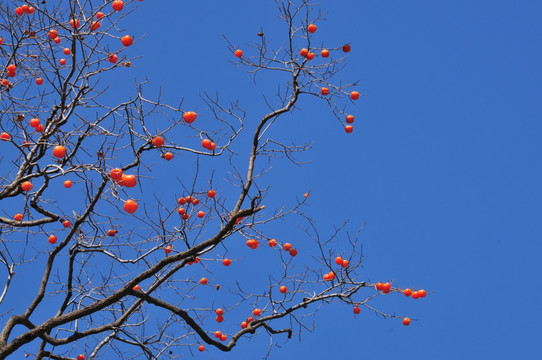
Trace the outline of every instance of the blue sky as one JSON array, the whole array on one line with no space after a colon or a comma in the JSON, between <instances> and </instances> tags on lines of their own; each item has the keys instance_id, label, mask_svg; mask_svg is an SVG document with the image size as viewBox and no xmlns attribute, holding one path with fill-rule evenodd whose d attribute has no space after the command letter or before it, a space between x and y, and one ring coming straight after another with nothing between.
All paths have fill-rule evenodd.
<instances>
[{"instance_id":1,"label":"blue sky","mask_svg":"<svg viewBox=\"0 0 542 360\"><path fill-rule=\"evenodd\" d=\"M275 160L265 182L271 186L270 206L278 207L311 190L308 213L315 219L324 236L346 220L351 233L366 224L361 236L365 258L360 279L372 281L392 281L399 287L426 288L428 297L415 301L398 294L379 297L371 304L383 311L417 319L407 328L396 319L385 320L364 309L356 318L348 305L336 304L320 309L313 333L304 331L300 339L286 341L278 334L271 359L313 358L390 359L399 357L424 359L491 358L533 358L542 352L537 321L542 315L541 253L542 180L540 135L542 131L542 44L541 2L529 1L322 1L318 7L328 12L313 38L331 47L349 43L352 47L347 66L339 77L346 82L360 79L359 91L367 96L348 106L356 117L354 133L347 135L322 102L302 98L299 108L274 134L297 143L314 140L314 148L300 157L309 164L299 167ZM235 61L222 36L249 54L248 44L255 42L261 28L273 45L283 43L286 28L277 18L274 1L170 1L144 1L123 24L135 38L145 36L127 50L133 56L144 54L112 84L111 93L121 95L127 79L148 79L151 94L161 88L165 100L175 103L182 96L188 104L198 104L200 92L221 93L227 101L237 100L248 111L247 131L264 112L262 94L272 96L276 90L276 78L264 75L255 82L245 70L228 62ZM265 355L268 337L262 334L252 341L242 340L229 355L213 349L194 356L199 358L250 359ZM296 224L277 224L277 238L287 238ZM225 164L217 162L209 166L215 167L218 184L225 176ZM159 163L155 175L171 173L171 164ZM257 282L260 278L245 266L246 282ZM248 138L240 137L239 149L248 146ZM239 258L250 256L244 247ZM175 176L184 176L181 166ZM303 238L296 239L303 250Z\"/></svg>"}]
</instances>

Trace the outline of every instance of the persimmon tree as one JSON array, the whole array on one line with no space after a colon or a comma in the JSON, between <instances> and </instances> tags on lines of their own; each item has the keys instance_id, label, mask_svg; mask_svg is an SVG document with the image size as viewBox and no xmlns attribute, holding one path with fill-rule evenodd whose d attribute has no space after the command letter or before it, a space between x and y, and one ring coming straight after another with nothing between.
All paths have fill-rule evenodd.
<instances>
[{"instance_id":1,"label":"persimmon tree","mask_svg":"<svg viewBox=\"0 0 542 360\"><path fill-rule=\"evenodd\" d=\"M360 95L357 81L342 83L339 76L351 46L347 44L325 44L312 41L323 14L306 0L276 2L287 36L270 44L262 31L256 43L241 48L226 40L232 62L257 78L262 71L276 75L279 88L266 96L267 108L249 116L242 106L242 98L225 105L218 95L202 94L200 103L168 105L161 97L146 97L145 82L126 89L125 100L118 102L109 94L108 79L114 72L131 67L139 59L128 57L127 47L139 44L119 23L140 6L156 6L136 1L92 1L68 0L59 2L8 1L0 5L0 56L2 60L0 99L0 260L3 272L0 299L0 359L21 351L38 359L150 358L173 358L211 348L230 352L242 338L261 336L285 339L312 326L311 320L321 306L333 301L347 304L349 315L367 309L385 318L397 318L408 326L410 319L378 310L372 301L382 294L397 292L417 298L426 296L424 290L399 289L388 283L374 283L360 277L362 258L358 230L352 237L343 224L328 237L321 236L306 207L310 200L310 193L301 194L297 200L276 209L266 207L267 198L273 195L273 169L268 165L284 160L298 164L297 155L310 149L310 144L289 144L280 141L281 124L291 111L302 111L304 99L317 98L330 110L324 117L335 118L347 137L353 130L354 106ZM267 274L268 283L246 284L242 278L228 279L228 271L241 263L248 252L273 262L277 267L261 266L250 271ZM295 224L305 233L302 251L295 240L274 238L274 224ZM153 177L153 170L181 159L191 175L180 178L175 164L167 177ZM203 164L207 162L223 165L210 172ZM311 254L300 261L299 251Z\"/></svg>"}]
</instances>

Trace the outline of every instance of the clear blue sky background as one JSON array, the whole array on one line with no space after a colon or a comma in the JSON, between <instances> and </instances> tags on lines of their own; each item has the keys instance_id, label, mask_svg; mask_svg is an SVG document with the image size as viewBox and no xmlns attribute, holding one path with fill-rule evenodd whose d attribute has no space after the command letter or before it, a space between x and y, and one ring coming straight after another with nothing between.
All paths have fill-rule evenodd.
<instances>
[{"instance_id":1,"label":"clear blue sky background","mask_svg":"<svg viewBox=\"0 0 542 360\"><path fill-rule=\"evenodd\" d=\"M349 42L353 49L341 80L362 80L361 92L367 95L350 108L356 116L355 132L348 136L323 106L307 100L293 122L284 126L298 141L314 139L314 149L303 157L312 162L300 169L277 166L271 180L275 197L292 197L311 189L311 213L324 230L351 218L351 231L366 222L363 236L365 259L364 277L373 281L394 279L398 286L422 287L430 291L427 298L416 302L399 295L378 298L374 305L387 312L408 315L419 320L406 328L397 320L383 320L367 312L355 318L350 308L339 304L320 311L314 333L305 332L300 343L295 340L284 343L270 358L415 358L423 359L492 358L536 358L542 351L539 340L542 297L540 275L542 271L541 203L542 63L542 2L532 1L322 1L321 10L328 11L327 20L319 23L315 38L331 47ZM260 92L270 95L275 91L272 79L262 78L255 87L250 76L227 62L231 58L221 34L249 53L248 44L254 42L261 27L276 44L282 43L285 28L277 19L273 1L144 1L129 28L133 34L147 36L129 50L146 55L136 66L172 100L182 96L195 102L198 92L219 90L239 99L252 117L262 113ZM263 354L269 339L263 334L257 341L243 341L226 357L214 349L197 357L249 359Z\"/></svg>"},{"instance_id":2,"label":"clear blue sky background","mask_svg":"<svg viewBox=\"0 0 542 360\"><path fill-rule=\"evenodd\" d=\"M298 143L314 139L314 148L300 158L312 162L300 168L277 161L265 181L271 185L270 205L279 207L311 189L309 214L317 221L324 235L350 218L349 230L355 231L366 222L362 236L365 259L362 280L393 281L400 287L426 288L427 298L415 301L398 294L378 297L372 304L381 310L417 319L407 328L397 319L385 320L365 310L355 318L350 306L338 304L325 307L319 312L314 333L304 332L300 340L284 341L280 334L275 338L282 348L273 350L272 359L314 358L371 359L413 358L424 359L485 359L536 358L542 351L538 321L542 318L542 280L541 194L542 74L542 2L532 1L323 1L319 7L328 13L313 38L331 47L348 43L352 45L348 65L340 77L345 82L361 79L360 92L367 95L348 107L356 117L354 134L347 134L321 102L302 98L297 114L281 124L276 133ZM248 130L265 111L261 94L272 96L276 90L275 78L262 76L255 85L243 68L233 66L222 34L250 55L248 44L258 41L257 33L262 27L272 45L283 43L286 29L278 19L274 1L145 1L123 24L135 38L146 35L128 50L130 55L145 55L119 78L149 78L151 94L160 86L166 100L174 103L184 96L186 104L198 104L200 92L220 92L225 100L237 100L248 112ZM217 359L250 359L263 357L270 339L263 334L251 341L244 340L228 355L212 349L195 357ZM285 239L295 224L277 226L277 238ZM172 163L162 161L154 173L158 175L172 170ZM216 161L218 184L227 169ZM111 85L121 96L125 82ZM175 158L180 177L183 173L181 158ZM296 239L302 252L304 242Z\"/></svg>"}]
</instances>

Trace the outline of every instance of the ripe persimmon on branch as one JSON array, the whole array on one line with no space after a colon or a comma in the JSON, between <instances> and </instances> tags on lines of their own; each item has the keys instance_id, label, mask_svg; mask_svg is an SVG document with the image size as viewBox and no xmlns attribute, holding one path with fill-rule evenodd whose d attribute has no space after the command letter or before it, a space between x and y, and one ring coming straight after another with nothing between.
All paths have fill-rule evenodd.
<instances>
[{"instance_id":1,"label":"ripe persimmon on branch","mask_svg":"<svg viewBox=\"0 0 542 360\"><path fill-rule=\"evenodd\" d=\"M338 78L351 45L315 46L312 38L322 17L307 0L277 2L277 8L289 35L277 48L271 48L263 32L258 33L258 43L240 50L227 40L232 59L255 77L261 72L280 73L280 88L274 101L267 101L268 109L256 122L247 122L241 99L226 106L218 95L202 94L200 104L169 105L161 99L144 96L146 83L138 83L124 101L113 102L106 79L123 68L132 69L138 58L130 57L127 48L139 42L119 29L122 18L137 10L138 1L86 2L71 0L53 4L29 1L13 1L0 5L0 56L2 60L0 98L0 251L2 271L0 359L22 352L38 359L133 358L174 358L196 350L232 350L241 338L266 335L283 339L312 326L310 321L320 306L335 301L346 303L356 315L364 307L385 318L400 318L406 326L411 320L376 309L371 301L383 293L398 292L422 298L427 293L359 279L362 260L359 233L351 237L343 223L327 239L320 236L316 224L306 212L310 193L277 210L266 206L273 174L263 160L284 157L299 165L296 155L310 149L310 144L292 145L281 142L276 135L286 114L302 108L304 98L315 97L326 103L347 134L353 131L354 116L347 111L360 96L356 81L342 86ZM278 272L263 266L249 271L266 275L269 283L258 286L228 279L226 273L242 263L244 252L257 250L273 260ZM306 237L303 251L311 254L300 261L295 241L275 239L272 223L299 223ZM187 172L172 192L152 171L181 158ZM239 146L242 132L249 134L249 146ZM161 117L160 126L152 118ZM169 173L169 183L177 176ZM211 171L205 162L213 162Z\"/></svg>"}]
</instances>

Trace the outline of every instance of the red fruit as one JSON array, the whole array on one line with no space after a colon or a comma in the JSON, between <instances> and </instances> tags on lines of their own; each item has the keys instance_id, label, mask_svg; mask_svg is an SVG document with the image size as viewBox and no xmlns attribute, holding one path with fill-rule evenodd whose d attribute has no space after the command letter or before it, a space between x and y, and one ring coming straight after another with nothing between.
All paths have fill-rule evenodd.
<instances>
[{"instance_id":1,"label":"red fruit","mask_svg":"<svg viewBox=\"0 0 542 360\"><path fill-rule=\"evenodd\" d=\"M391 291L391 284L387 282L388 283L384 283L382 288L382 292L387 294L388 293Z\"/></svg>"},{"instance_id":2,"label":"red fruit","mask_svg":"<svg viewBox=\"0 0 542 360\"><path fill-rule=\"evenodd\" d=\"M408 326L410 325L411 321L408 317L403 318L403 322L402 320L403 325Z\"/></svg>"},{"instance_id":3,"label":"red fruit","mask_svg":"<svg viewBox=\"0 0 542 360\"><path fill-rule=\"evenodd\" d=\"M248 246L252 249L257 249L258 245L259 245L259 241L254 239L250 239L246 241L247 246Z\"/></svg>"},{"instance_id":4,"label":"red fruit","mask_svg":"<svg viewBox=\"0 0 542 360\"><path fill-rule=\"evenodd\" d=\"M335 259L335 263L338 265L342 265L342 261L343 261L342 257L338 256L340 257L336 257Z\"/></svg>"},{"instance_id":5,"label":"red fruit","mask_svg":"<svg viewBox=\"0 0 542 360\"><path fill-rule=\"evenodd\" d=\"M309 60L313 60L315 56L315 54L313 52L309 52L306 57L308 61Z\"/></svg>"},{"instance_id":6,"label":"red fruit","mask_svg":"<svg viewBox=\"0 0 542 360\"><path fill-rule=\"evenodd\" d=\"M209 190L207 194L208 197L210 198L214 198L216 195L216 191L213 190Z\"/></svg>"},{"instance_id":7,"label":"red fruit","mask_svg":"<svg viewBox=\"0 0 542 360\"><path fill-rule=\"evenodd\" d=\"M234 54L235 54L236 57L241 58L243 55L243 51L239 49L237 50L236 50Z\"/></svg>"},{"instance_id":8,"label":"red fruit","mask_svg":"<svg viewBox=\"0 0 542 360\"><path fill-rule=\"evenodd\" d=\"M111 237L115 236L118 232L118 230L113 229L109 229L108 232L108 236L112 236Z\"/></svg>"},{"instance_id":9,"label":"red fruit","mask_svg":"<svg viewBox=\"0 0 542 360\"><path fill-rule=\"evenodd\" d=\"M60 65L65 65L66 63L66 59L60 59L59 61Z\"/></svg>"},{"instance_id":10,"label":"red fruit","mask_svg":"<svg viewBox=\"0 0 542 360\"><path fill-rule=\"evenodd\" d=\"M10 139L10 135L8 133L4 132L3 131L0 135L0 139L3 141L6 141Z\"/></svg>"},{"instance_id":11,"label":"red fruit","mask_svg":"<svg viewBox=\"0 0 542 360\"><path fill-rule=\"evenodd\" d=\"M349 123L353 123L354 121L354 116L352 115L347 115L346 118L346 122Z\"/></svg>"},{"instance_id":12,"label":"red fruit","mask_svg":"<svg viewBox=\"0 0 542 360\"><path fill-rule=\"evenodd\" d=\"M66 219L63 223L63 225L66 229L67 228L71 226L71 222L67 220Z\"/></svg>"},{"instance_id":13,"label":"red fruit","mask_svg":"<svg viewBox=\"0 0 542 360\"><path fill-rule=\"evenodd\" d=\"M188 111L183 114L183 119L184 119L186 123L191 123L195 121L197 117L197 115L196 113L192 111Z\"/></svg>"},{"instance_id":14,"label":"red fruit","mask_svg":"<svg viewBox=\"0 0 542 360\"><path fill-rule=\"evenodd\" d=\"M196 263L199 263L200 260L199 257L196 256L194 262L194 263L198 264Z\"/></svg>"},{"instance_id":15,"label":"red fruit","mask_svg":"<svg viewBox=\"0 0 542 360\"><path fill-rule=\"evenodd\" d=\"M221 338L222 334L221 331L215 331L214 336L217 338Z\"/></svg>"},{"instance_id":16,"label":"red fruit","mask_svg":"<svg viewBox=\"0 0 542 360\"><path fill-rule=\"evenodd\" d=\"M325 96L328 95L329 95L329 88L325 87L322 87L321 90L321 94Z\"/></svg>"},{"instance_id":17,"label":"red fruit","mask_svg":"<svg viewBox=\"0 0 542 360\"><path fill-rule=\"evenodd\" d=\"M355 306L354 306L353 310L354 314L360 314L361 310L357 305Z\"/></svg>"},{"instance_id":18,"label":"red fruit","mask_svg":"<svg viewBox=\"0 0 542 360\"><path fill-rule=\"evenodd\" d=\"M353 131L353 127L350 125L346 125L345 128L345 132L348 133L352 133Z\"/></svg>"},{"instance_id":19,"label":"red fruit","mask_svg":"<svg viewBox=\"0 0 542 360\"><path fill-rule=\"evenodd\" d=\"M403 291L403 294L408 297L412 295L413 291L412 293L412 290L407 288L408 289L404 289Z\"/></svg>"},{"instance_id":20,"label":"red fruit","mask_svg":"<svg viewBox=\"0 0 542 360\"><path fill-rule=\"evenodd\" d=\"M104 16L105 15L101 12L97 12L96 14L96 18L99 19L103 18Z\"/></svg>"},{"instance_id":21,"label":"red fruit","mask_svg":"<svg viewBox=\"0 0 542 360\"><path fill-rule=\"evenodd\" d=\"M33 14L35 12L35 8L31 6L29 6L27 12L29 14Z\"/></svg>"},{"instance_id":22,"label":"red fruit","mask_svg":"<svg viewBox=\"0 0 542 360\"><path fill-rule=\"evenodd\" d=\"M71 54L71 50L68 48L64 48L64 49L63 51L65 55L69 55Z\"/></svg>"},{"instance_id":23,"label":"red fruit","mask_svg":"<svg viewBox=\"0 0 542 360\"><path fill-rule=\"evenodd\" d=\"M5 79L2 79L2 85L6 87L9 85L9 80Z\"/></svg>"},{"instance_id":24,"label":"red fruit","mask_svg":"<svg viewBox=\"0 0 542 360\"><path fill-rule=\"evenodd\" d=\"M246 322L250 324L250 323L254 321L254 318L251 316L247 318Z\"/></svg>"},{"instance_id":25,"label":"red fruit","mask_svg":"<svg viewBox=\"0 0 542 360\"><path fill-rule=\"evenodd\" d=\"M21 184L21 189L26 192L32 190L33 186L33 185L30 181L26 181Z\"/></svg>"},{"instance_id":26,"label":"red fruit","mask_svg":"<svg viewBox=\"0 0 542 360\"><path fill-rule=\"evenodd\" d=\"M209 149L211 142L211 140L207 139L203 139L201 144L203 148Z\"/></svg>"},{"instance_id":27,"label":"red fruit","mask_svg":"<svg viewBox=\"0 0 542 360\"><path fill-rule=\"evenodd\" d=\"M223 322L224 318L221 316L217 316L215 319L216 321L220 323Z\"/></svg>"},{"instance_id":28,"label":"red fruit","mask_svg":"<svg viewBox=\"0 0 542 360\"><path fill-rule=\"evenodd\" d=\"M321 49L321 54L322 58L328 58L330 54L328 50L327 49L323 49L322 51Z\"/></svg>"},{"instance_id":29,"label":"red fruit","mask_svg":"<svg viewBox=\"0 0 542 360\"><path fill-rule=\"evenodd\" d=\"M414 291L412 294L412 298L414 299L418 299L420 296L418 291Z\"/></svg>"},{"instance_id":30,"label":"red fruit","mask_svg":"<svg viewBox=\"0 0 542 360\"><path fill-rule=\"evenodd\" d=\"M201 344L198 348L199 351L201 352L205 351L205 347L202 345Z\"/></svg>"},{"instance_id":31,"label":"red fruit","mask_svg":"<svg viewBox=\"0 0 542 360\"><path fill-rule=\"evenodd\" d=\"M98 21L92 21L90 25L90 27L91 31L95 31L101 27L101 23Z\"/></svg>"},{"instance_id":32,"label":"red fruit","mask_svg":"<svg viewBox=\"0 0 542 360\"><path fill-rule=\"evenodd\" d=\"M227 337L227 335L223 334L222 335L220 338L221 341L226 341Z\"/></svg>"},{"instance_id":33,"label":"red fruit","mask_svg":"<svg viewBox=\"0 0 542 360\"><path fill-rule=\"evenodd\" d=\"M352 91L350 95L350 97L352 100L356 100L359 99L360 94L358 94L360 93L356 91Z\"/></svg>"},{"instance_id":34,"label":"red fruit","mask_svg":"<svg viewBox=\"0 0 542 360\"><path fill-rule=\"evenodd\" d=\"M3 38L0 37L0 44L1 46L3 42Z\"/></svg>"},{"instance_id":35,"label":"red fruit","mask_svg":"<svg viewBox=\"0 0 542 360\"><path fill-rule=\"evenodd\" d=\"M131 214L135 213L138 208L138 203L130 199L125 202L123 207L125 211Z\"/></svg>"},{"instance_id":36,"label":"red fruit","mask_svg":"<svg viewBox=\"0 0 542 360\"><path fill-rule=\"evenodd\" d=\"M182 197L178 199L178 204L183 205L186 203L186 199Z\"/></svg>"},{"instance_id":37,"label":"red fruit","mask_svg":"<svg viewBox=\"0 0 542 360\"><path fill-rule=\"evenodd\" d=\"M308 25L307 29L309 33L315 33L317 29L317 26L313 24L309 24L311 25Z\"/></svg>"},{"instance_id":38,"label":"red fruit","mask_svg":"<svg viewBox=\"0 0 542 360\"><path fill-rule=\"evenodd\" d=\"M300 50L300 55L303 57L307 57L308 53L309 53L308 49L304 48Z\"/></svg>"},{"instance_id":39,"label":"red fruit","mask_svg":"<svg viewBox=\"0 0 542 360\"><path fill-rule=\"evenodd\" d=\"M164 154L163 157L165 160L169 161L173 158L173 154L169 152L168 152Z\"/></svg>"},{"instance_id":40,"label":"red fruit","mask_svg":"<svg viewBox=\"0 0 542 360\"><path fill-rule=\"evenodd\" d=\"M348 260L344 259L343 260L341 265L344 269L345 268L348 266L349 262Z\"/></svg>"},{"instance_id":41,"label":"red fruit","mask_svg":"<svg viewBox=\"0 0 542 360\"><path fill-rule=\"evenodd\" d=\"M290 243L286 243L283 245L283 249L286 251L290 251L292 249L292 245Z\"/></svg>"},{"instance_id":42,"label":"red fruit","mask_svg":"<svg viewBox=\"0 0 542 360\"><path fill-rule=\"evenodd\" d=\"M54 29L52 29L48 32L48 36L52 39L54 39L58 37L58 31Z\"/></svg>"},{"instance_id":43,"label":"red fruit","mask_svg":"<svg viewBox=\"0 0 542 360\"><path fill-rule=\"evenodd\" d=\"M65 156L66 152L66 150L64 146L58 145L59 146L55 146L53 150L53 156L57 158L62 158Z\"/></svg>"},{"instance_id":44,"label":"red fruit","mask_svg":"<svg viewBox=\"0 0 542 360\"><path fill-rule=\"evenodd\" d=\"M209 150L212 151L216 148L216 144L213 142L212 141L209 147Z\"/></svg>"},{"instance_id":45,"label":"red fruit","mask_svg":"<svg viewBox=\"0 0 542 360\"><path fill-rule=\"evenodd\" d=\"M262 310L258 308L253 311L254 316L256 316L257 317L261 315L262 311Z\"/></svg>"},{"instance_id":46,"label":"red fruit","mask_svg":"<svg viewBox=\"0 0 542 360\"><path fill-rule=\"evenodd\" d=\"M85 358L86 360L85 355L81 354L79 356L78 354L77 360L85 360Z\"/></svg>"},{"instance_id":47,"label":"red fruit","mask_svg":"<svg viewBox=\"0 0 542 360\"><path fill-rule=\"evenodd\" d=\"M192 205L195 206L199 204L200 203L199 199L195 198L193 198L192 201Z\"/></svg>"},{"instance_id":48,"label":"red fruit","mask_svg":"<svg viewBox=\"0 0 542 360\"><path fill-rule=\"evenodd\" d=\"M186 196L185 199L188 204L190 204L192 201L192 197L190 196Z\"/></svg>"},{"instance_id":49,"label":"red fruit","mask_svg":"<svg viewBox=\"0 0 542 360\"><path fill-rule=\"evenodd\" d=\"M295 257L298 253L296 249L293 249L289 251L289 254L293 257Z\"/></svg>"},{"instance_id":50,"label":"red fruit","mask_svg":"<svg viewBox=\"0 0 542 360\"><path fill-rule=\"evenodd\" d=\"M376 289L381 291L383 288L383 283L379 282L375 284Z\"/></svg>"},{"instance_id":51,"label":"red fruit","mask_svg":"<svg viewBox=\"0 0 542 360\"><path fill-rule=\"evenodd\" d=\"M180 207L177 211L179 215L183 215L186 214L186 210L185 209L181 207L181 209Z\"/></svg>"},{"instance_id":52,"label":"red fruit","mask_svg":"<svg viewBox=\"0 0 542 360\"><path fill-rule=\"evenodd\" d=\"M348 53L346 52L350 52L351 48L352 47L348 44L345 44L342 49L343 49L343 52Z\"/></svg>"},{"instance_id":53,"label":"red fruit","mask_svg":"<svg viewBox=\"0 0 542 360\"><path fill-rule=\"evenodd\" d=\"M184 220L188 220L190 217L190 215L186 213L184 214L180 217Z\"/></svg>"},{"instance_id":54,"label":"red fruit","mask_svg":"<svg viewBox=\"0 0 542 360\"><path fill-rule=\"evenodd\" d=\"M16 65L12 64L11 64L7 66L7 71L10 72L16 72L17 68Z\"/></svg>"},{"instance_id":55,"label":"red fruit","mask_svg":"<svg viewBox=\"0 0 542 360\"><path fill-rule=\"evenodd\" d=\"M123 1L119 0L115 0L114 2L113 0L112 6L113 10L117 11L121 11L123 9L124 5Z\"/></svg>"},{"instance_id":56,"label":"red fruit","mask_svg":"<svg viewBox=\"0 0 542 360\"><path fill-rule=\"evenodd\" d=\"M421 289L422 290L418 290L419 297L422 298L426 297L426 295L427 295L425 290Z\"/></svg>"},{"instance_id":57,"label":"red fruit","mask_svg":"<svg viewBox=\"0 0 542 360\"><path fill-rule=\"evenodd\" d=\"M80 22L79 19L74 19L70 20L70 26L73 28L78 28L80 26Z\"/></svg>"},{"instance_id":58,"label":"red fruit","mask_svg":"<svg viewBox=\"0 0 542 360\"><path fill-rule=\"evenodd\" d=\"M57 37L52 40L57 44L59 44L61 41L60 37Z\"/></svg>"},{"instance_id":59,"label":"red fruit","mask_svg":"<svg viewBox=\"0 0 542 360\"><path fill-rule=\"evenodd\" d=\"M270 247L274 247L278 244L276 240L276 239L272 239L270 240L269 240L268 244Z\"/></svg>"},{"instance_id":60,"label":"red fruit","mask_svg":"<svg viewBox=\"0 0 542 360\"><path fill-rule=\"evenodd\" d=\"M136 285L131 289L135 291L140 291L141 289L139 285Z\"/></svg>"},{"instance_id":61,"label":"red fruit","mask_svg":"<svg viewBox=\"0 0 542 360\"><path fill-rule=\"evenodd\" d=\"M118 59L118 56L115 54L110 54L108 57L108 61L111 63L116 63Z\"/></svg>"},{"instance_id":62,"label":"red fruit","mask_svg":"<svg viewBox=\"0 0 542 360\"><path fill-rule=\"evenodd\" d=\"M231 264L231 260L227 258L222 261L224 266L229 266Z\"/></svg>"},{"instance_id":63,"label":"red fruit","mask_svg":"<svg viewBox=\"0 0 542 360\"><path fill-rule=\"evenodd\" d=\"M287 291L287 287L285 286L281 286L280 289L279 289L281 293L286 293Z\"/></svg>"},{"instance_id":64,"label":"red fruit","mask_svg":"<svg viewBox=\"0 0 542 360\"><path fill-rule=\"evenodd\" d=\"M43 83L43 79L41 78L36 78L36 79L35 81L37 85L42 85Z\"/></svg>"},{"instance_id":65,"label":"red fruit","mask_svg":"<svg viewBox=\"0 0 542 360\"><path fill-rule=\"evenodd\" d=\"M23 215L19 213L18 213L14 216L14 220L19 221L21 221L23 219Z\"/></svg>"},{"instance_id":66,"label":"red fruit","mask_svg":"<svg viewBox=\"0 0 542 360\"><path fill-rule=\"evenodd\" d=\"M123 171L119 168L115 168L110 171L110 177L114 180L121 180L122 178Z\"/></svg>"},{"instance_id":67,"label":"red fruit","mask_svg":"<svg viewBox=\"0 0 542 360\"><path fill-rule=\"evenodd\" d=\"M203 285L207 284L208 280L204 277L202 279L201 277L200 284L204 284Z\"/></svg>"},{"instance_id":68,"label":"red fruit","mask_svg":"<svg viewBox=\"0 0 542 360\"><path fill-rule=\"evenodd\" d=\"M123 174L121 178L121 182L119 182L119 185L129 187L127 188L135 187L137 184L137 179L135 175L129 175Z\"/></svg>"},{"instance_id":69,"label":"red fruit","mask_svg":"<svg viewBox=\"0 0 542 360\"><path fill-rule=\"evenodd\" d=\"M248 323L244 321L244 322L241 323L241 328L244 329L248 327Z\"/></svg>"},{"instance_id":70,"label":"red fruit","mask_svg":"<svg viewBox=\"0 0 542 360\"><path fill-rule=\"evenodd\" d=\"M167 255L171 253L172 251L172 247L174 247L170 244L171 245L167 245L164 249L164 250L166 254Z\"/></svg>"},{"instance_id":71,"label":"red fruit","mask_svg":"<svg viewBox=\"0 0 542 360\"><path fill-rule=\"evenodd\" d=\"M159 136L157 136L152 140L152 144L156 147L159 148L163 146L164 142L163 138Z\"/></svg>"},{"instance_id":72,"label":"red fruit","mask_svg":"<svg viewBox=\"0 0 542 360\"><path fill-rule=\"evenodd\" d=\"M35 131L39 133L43 132L44 128L42 124L38 125L35 129Z\"/></svg>"},{"instance_id":73,"label":"red fruit","mask_svg":"<svg viewBox=\"0 0 542 360\"><path fill-rule=\"evenodd\" d=\"M121 40L122 44L126 47L127 47L133 44L133 40L131 36L130 35L126 35L121 38Z\"/></svg>"},{"instance_id":74,"label":"red fruit","mask_svg":"<svg viewBox=\"0 0 542 360\"><path fill-rule=\"evenodd\" d=\"M26 147L27 148L31 147L30 146L30 143L29 142L25 140L22 145Z\"/></svg>"},{"instance_id":75,"label":"red fruit","mask_svg":"<svg viewBox=\"0 0 542 360\"><path fill-rule=\"evenodd\" d=\"M22 8L21 7L17 7L15 10L15 13L20 16L23 15L24 12Z\"/></svg>"},{"instance_id":76,"label":"red fruit","mask_svg":"<svg viewBox=\"0 0 542 360\"><path fill-rule=\"evenodd\" d=\"M72 186L72 181L68 180L64 181L64 187L67 188L71 188Z\"/></svg>"},{"instance_id":77,"label":"red fruit","mask_svg":"<svg viewBox=\"0 0 542 360\"><path fill-rule=\"evenodd\" d=\"M197 215L199 218L203 218L205 215L206 214L202 211L199 211L197 214Z\"/></svg>"},{"instance_id":78,"label":"red fruit","mask_svg":"<svg viewBox=\"0 0 542 360\"><path fill-rule=\"evenodd\" d=\"M57 241L57 237L54 235L50 235L48 239L48 242L52 244L55 244Z\"/></svg>"},{"instance_id":79,"label":"red fruit","mask_svg":"<svg viewBox=\"0 0 542 360\"><path fill-rule=\"evenodd\" d=\"M215 312L218 316L222 316L224 313L223 309L220 308L215 311Z\"/></svg>"}]
</instances>

